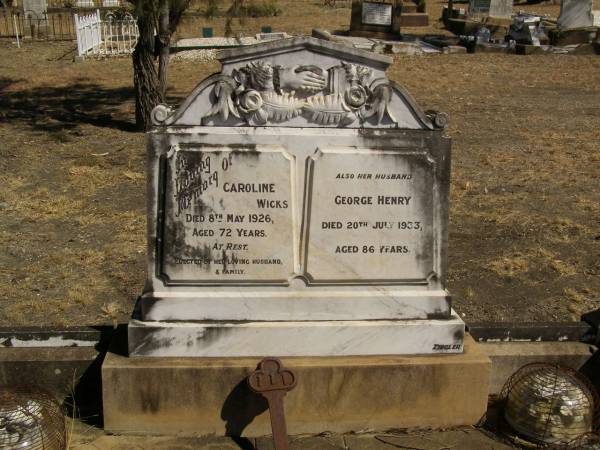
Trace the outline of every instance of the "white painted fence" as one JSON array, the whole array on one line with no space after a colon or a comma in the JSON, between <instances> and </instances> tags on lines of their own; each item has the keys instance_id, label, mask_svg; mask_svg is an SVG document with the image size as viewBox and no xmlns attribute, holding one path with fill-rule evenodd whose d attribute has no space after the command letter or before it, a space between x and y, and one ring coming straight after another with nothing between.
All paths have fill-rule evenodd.
<instances>
[{"instance_id":1,"label":"white painted fence","mask_svg":"<svg viewBox=\"0 0 600 450\"><path fill-rule=\"evenodd\" d=\"M139 35L136 21L131 15L127 14L121 19L117 19L109 13L103 21L101 18L99 10L95 10L97 12L81 16L76 14L74 18L77 37L78 56L84 56L88 55L99 56L121 55L132 53L135 47Z\"/></svg>"}]
</instances>

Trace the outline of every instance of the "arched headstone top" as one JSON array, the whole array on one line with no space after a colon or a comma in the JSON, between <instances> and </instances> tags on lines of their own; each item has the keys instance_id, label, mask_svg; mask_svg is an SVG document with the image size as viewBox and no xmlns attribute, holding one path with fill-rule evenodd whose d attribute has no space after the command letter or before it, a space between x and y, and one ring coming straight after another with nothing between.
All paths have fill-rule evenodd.
<instances>
[{"instance_id":1,"label":"arched headstone top","mask_svg":"<svg viewBox=\"0 0 600 450\"><path fill-rule=\"evenodd\" d=\"M443 127L441 116L425 114L406 90L385 76L385 71L394 60L390 57L332 42L309 37L298 37L221 51L219 55L222 71L203 80L176 111L162 104L152 112L155 126L307 127L346 128L393 128L419 130L430 130Z\"/></svg>"}]
</instances>

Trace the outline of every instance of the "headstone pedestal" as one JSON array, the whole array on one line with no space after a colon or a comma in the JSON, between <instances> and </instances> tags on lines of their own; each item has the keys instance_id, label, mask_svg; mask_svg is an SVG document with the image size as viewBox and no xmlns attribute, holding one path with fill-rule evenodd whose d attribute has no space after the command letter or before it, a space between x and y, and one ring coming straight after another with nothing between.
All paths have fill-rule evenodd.
<instances>
[{"instance_id":1,"label":"headstone pedestal","mask_svg":"<svg viewBox=\"0 0 600 450\"><path fill-rule=\"evenodd\" d=\"M412 427L444 427L474 424L486 409L491 362L465 333L465 325L452 309L446 279L450 139L445 135L445 114L424 112L404 89L384 75L392 58L313 38L292 38L221 52L222 71L202 81L176 111L161 105L153 111L155 127L148 135L148 272L145 288L129 330L129 358L109 351L102 368L105 429L113 433L205 434L254 436L269 433L265 400L250 391L245 381L263 357L279 357L298 377L298 385L285 404L290 434Z\"/></svg>"}]
</instances>

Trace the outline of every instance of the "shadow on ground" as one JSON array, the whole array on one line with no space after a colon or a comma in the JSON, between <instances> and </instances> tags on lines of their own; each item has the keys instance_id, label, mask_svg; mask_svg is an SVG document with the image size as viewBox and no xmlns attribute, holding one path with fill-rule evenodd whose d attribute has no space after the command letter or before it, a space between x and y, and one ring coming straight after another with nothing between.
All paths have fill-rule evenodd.
<instances>
[{"instance_id":1,"label":"shadow on ground","mask_svg":"<svg viewBox=\"0 0 600 450\"><path fill-rule=\"evenodd\" d=\"M95 83L85 82L80 80L68 86L43 86L20 90L9 90L8 88L20 80L4 77L0 79L0 112L0 122L19 122L43 132L55 132L66 129L72 129L82 124L88 124L100 127L112 128L127 132L137 131L134 121L116 117L121 114L119 110L124 103L134 101L134 89L129 87L108 88Z\"/></svg>"}]
</instances>

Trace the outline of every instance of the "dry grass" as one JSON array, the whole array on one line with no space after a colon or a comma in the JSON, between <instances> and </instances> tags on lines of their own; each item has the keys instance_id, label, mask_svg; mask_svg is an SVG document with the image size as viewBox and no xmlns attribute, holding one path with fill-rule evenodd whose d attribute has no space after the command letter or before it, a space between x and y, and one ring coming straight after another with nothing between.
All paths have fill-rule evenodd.
<instances>
[{"instance_id":1,"label":"dry grass","mask_svg":"<svg viewBox=\"0 0 600 450\"><path fill-rule=\"evenodd\" d=\"M487 268L497 275L503 277L512 277L526 273L529 269L529 262L527 258L521 255L516 255L511 257L505 257L489 262L486 266Z\"/></svg>"},{"instance_id":2,"label":"dry grass","mask_svg":"<svg viewBox=\"0 0 600 450\"><path fill-rule=\"evenodd\" d=\"M598 98L600 94L600 58L588 56L475 55L397 57L388 75L406 87L424 108L448 112L453 146L448 287L456 299L456 307L467 320L564 320L600 305L600 235L598 220L600 213L600 158L596 147L600 139ZM131 63L126 59L71 63L73 44L28 44L19 50L8 42L0 42L0 90L0 184L0 324L92 324L126 320L143 285L145 264L145 156L144 135L130 131L134 111L131 87ZM279 2L285 14L272 19L248 22L248 34L257 32L261 24L292 32L309 33L312 27L336 28L348 25L349 8L326 10L316 2ZM178 61L171 64L170 102L177 103L204 77L218 70L218 64ZM556 6L541 4L517 8L552 10ZM441 10L441 3L429 2L430 11ZM582 301L572 300L575 291Z\"/></svg>"}]
</instances>

